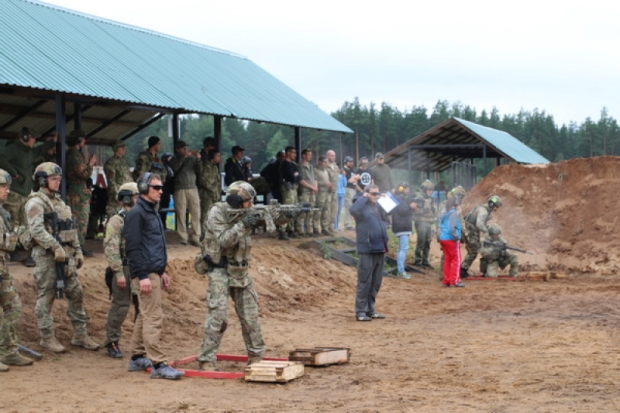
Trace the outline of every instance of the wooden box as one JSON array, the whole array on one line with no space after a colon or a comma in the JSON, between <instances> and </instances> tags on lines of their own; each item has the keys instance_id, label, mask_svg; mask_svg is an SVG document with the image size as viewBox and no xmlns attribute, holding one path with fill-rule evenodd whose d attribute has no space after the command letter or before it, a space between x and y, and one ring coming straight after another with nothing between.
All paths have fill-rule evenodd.
<instances>
[{"instance_id":1,"label":"wooden box","mask_svg":"<svg viewBox=\"0 0 620 413\"><path fill-rule=\"evenodd\" d=\"M289 353L289 360L293 361L297 361L310 366L322 366L334 364L341 364L349 362L351 354L350 348L340 348L318 347L311 349L297 349Z\"/></svg>"},{"instance_id":2,"label":"wooden box","mask_svg":"<svg viewBox=\"0 0 620 413\"><path fill-rule=\"evenodd\" d=\"M288 382L304 375L304 365L293 361L270 361L264 360L253 364L245 368L245 381L264 382Z\"/></svg>"}]
</instances>

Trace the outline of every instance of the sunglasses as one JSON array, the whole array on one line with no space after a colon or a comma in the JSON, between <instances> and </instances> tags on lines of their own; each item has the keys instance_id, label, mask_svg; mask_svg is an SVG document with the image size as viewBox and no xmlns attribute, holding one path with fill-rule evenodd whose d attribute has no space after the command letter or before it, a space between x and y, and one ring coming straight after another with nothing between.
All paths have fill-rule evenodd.
<instances>
[{"instance_id":1,"label":"sunglasses","mask_svg":"<svg viewBox=\"0 0 620 413\"><path fill-rule=\"evenodd\" d=\"M373 196L380 196L380 192L370 192L369 194Z\"/></svg>"},{"instance_id":2,"label":"sunglasses","mask_svg":"<svg viewBox=\"0 0 620 413\"><path fill-rule=\"evenodd\" d=\"M163 190L163 185L149 185L149 187L157 191L159 191Z\"/></svg>"}]
</instances>

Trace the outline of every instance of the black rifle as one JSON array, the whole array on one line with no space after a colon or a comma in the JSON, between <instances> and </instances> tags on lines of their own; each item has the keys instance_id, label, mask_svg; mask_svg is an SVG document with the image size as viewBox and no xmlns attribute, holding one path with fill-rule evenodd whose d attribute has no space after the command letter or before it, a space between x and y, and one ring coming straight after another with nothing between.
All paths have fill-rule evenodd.
<instances>
[{"instance_id":1,"label":"black rifle","mask_svg":"<svg viewBox=\"0 0 620 413\"><path fill-rule=\"evenodd\" d=\"M19 353L20 352L25 355L32 359L37 361L42 359L42 355L39 353L27 347L20 344L18 346Z\"/></svg>"},{"instance_id":2,"label":"black rifle","mask_svg":"<svg viewBox=\"0 0 620 413\"><path fill-rule=\"evenodd\" d=\"M523 253L529 254L533 254L533 253L525 250L514 247L508 246L507 244L500 242L495 242L483 241L483 247L492 247L494 250L499 252L507 250L511 250Z\"/></svg>"},{"instance_id":3,"label":"black rifle","mask_svg":"<svg viewBox=\"0 0 620 413\"><path fill-rule=\"evenodd\" d=\"M60 299L64 299L64 292L66 276L65 273L65 267L68 262L68 258L63 262L56 262L56 298ZM56 241L61 245L61 239L59 234L60 228L57 212L53 212L47 213L43 216L50 224L52 228L52 234Z\"/></svg>"}]
</instances>

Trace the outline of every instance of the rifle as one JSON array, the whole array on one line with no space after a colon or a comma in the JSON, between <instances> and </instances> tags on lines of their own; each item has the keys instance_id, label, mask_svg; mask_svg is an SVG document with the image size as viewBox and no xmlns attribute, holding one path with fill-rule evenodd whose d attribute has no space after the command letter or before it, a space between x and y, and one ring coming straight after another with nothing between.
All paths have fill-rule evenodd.
<instances>
[{"instance_id":1,"label":"rifle","mask_svg":"<svg viewBox=\"0 0 620 413\"><path fill-rule=\"evenodd\" d=\"M63 262L55 262L56 276L56 298L60 299L64 299L64 292L66 276L65 273L65 267L68 262L68 258ZM44 218L49 222L52 228L53 233L52 234L56 241L61 245L61 239L59 234L60 228L57 212L54 211L49 213L44 214Z\"/></svg>"},{"instance_id":2,"label":"rifle","mask_svg":"<svg viewBox=\"0 0 620 413\"><path fill-rule=\"evenodd\" d=\"M286 205L279 204L277 200L272 200L270 204L266 205L256 205L250 208L240 209L228 209L227 216L229 222L237 221L249 214L253 215L259 224L264 223L268 232L273 232L276 228L276 224L283 225L291 219L300 214L315 211L320 211L320 208L315 208L309 203Z\"/></svg>"},{"instance_id":3,"label":"rifle","mask_svg":"<svg viewBox=\"0 0 620 413\"><path fill-rule=\"evenodd\" d=\"M18 346L19 353L20 352L25 355L32 359L37 361L42 359L42 354L39 353L27 347L20 344Z\"/></svg>"},{"instance_id":4,"label":"rifle","mask_svg":"<svg viewBox=\"0 0 620 413\"><path fill-rule=\"evenodd\" d=\"M495 242L483 241L483 247L492 247L494 250L499 252L507 250L511 250L519 252L533 255L533 253L525 250L510 246L505 243L499 242Z\"/></svg>"}]
</instances>

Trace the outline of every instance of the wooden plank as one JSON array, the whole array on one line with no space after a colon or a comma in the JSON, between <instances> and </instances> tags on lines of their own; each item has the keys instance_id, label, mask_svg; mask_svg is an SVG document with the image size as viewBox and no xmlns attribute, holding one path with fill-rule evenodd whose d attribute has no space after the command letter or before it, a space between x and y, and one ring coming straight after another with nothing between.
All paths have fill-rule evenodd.
<instances>
[{"instance_id":1,"label":"wooden plank","mask_svg":"<svg viewBox=\"0 0 620 413\"><path fill-rule=\"evenodd\" d=\"M255 363L245 368L245 381L266 382L287 382L302 376L304 373L304 368L303 364L292 362L268 361L263 361Z\"/></svg>"},{"instance_id":2,"label":"wooden plank","mask_svg":"<svg viewBox=\"0 0 620 413\"><path fill-rule=\"evenodd\" d=\"M321 366L333 364L338 364L347 363L350 359L351 352L349 348L338 348L319 347L312 349L297 349L289 353L289 359L292 361L297 361L303 363L304 365Z\"/></svg>"}]
</instances>

